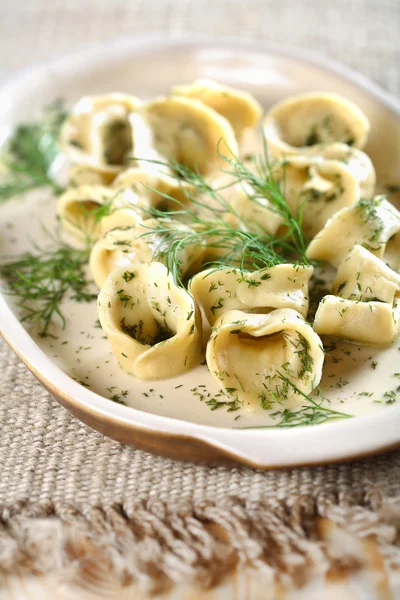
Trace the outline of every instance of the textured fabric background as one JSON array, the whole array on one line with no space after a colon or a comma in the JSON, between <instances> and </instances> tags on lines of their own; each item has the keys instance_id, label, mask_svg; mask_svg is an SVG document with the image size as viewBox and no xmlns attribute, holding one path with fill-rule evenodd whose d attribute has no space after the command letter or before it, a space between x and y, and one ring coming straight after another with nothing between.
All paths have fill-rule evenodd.
<instances>
[{"instance_id":1,"label":"textured fabric background","mask_svg":"<svg viewBox=\"0 0 400 600\"><path fill-rule=\"evenodd\" d=\"M394 542L397 529L390 529L391 518L381 516L393 498L400 495L400 453L344 466L262 473L243 468L210 468L179 463L159 458L109 440L76 421L47 394L6 346L0 343L0 508L3 525L29 509L29 516L56 514L66 519L76 512L94 519L92 511L100 508L103 515L112 509L125 520L138 518L138 505L164 521L164 505L219 523L218 510L235 512L237 532L245 516L260 520L260 510L293 517L294 509L333 518L339 522L347 520L355 530L371 531L385 520L380 534L384 543ZM90 42L148 31L201 32L217 36L234 35L305 48L351 65L395 93L400 93L400 2L396 0L292 0L67 0L31 0L23 2L0 0L0 79L31 63ZM10 532L0 529L0 568L9 568L21 561L21 533L14 521ZM288 517L282 520L302 538L308 536L308 532L295 527ZM197 548L191 565L210 560ZM168 573L168 564L162 566L158 568ZM288 528L285 532L287 545L290 534ZM174 529L175 538L182 524ZM2 544L7 537L7 552Z\"/></svg>"}]
</instances>

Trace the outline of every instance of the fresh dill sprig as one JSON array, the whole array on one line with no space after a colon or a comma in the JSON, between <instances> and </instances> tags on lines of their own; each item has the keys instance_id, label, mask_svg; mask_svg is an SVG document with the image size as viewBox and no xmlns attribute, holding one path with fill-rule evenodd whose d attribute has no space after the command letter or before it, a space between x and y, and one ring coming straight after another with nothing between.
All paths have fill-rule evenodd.
<instances>
[{"instance_id":1,"label":"fresh dill sprig","mask_svg":"<svg viewBox=\"0 0 400 600\"><path fill-rule=\"evenodd\" d=\"M62 240L57 233L54 235L43 227L44 232L52 243L47 247L33 246L34 253L28 252L0 265L0 276L8 285L5 293L16 298L16 305L23 310L22 322L27 321L37 323L40 337L46 337L49 333L50 324L58 317L61 321L62 329L66 324L61 305L63 300L69 293L72 300L79 302L88 302L98 296L89 290L90 283L86 277L85 272L94 240L96 225L105 217L113 213L113 197L94 208L87 210L83 203L79 205L82 215L83 223L72 223L82 234L84 244L82 248L74 248Z\"/></svg>"},{"instance_id":2,"label":"fresh dill sprig","mask_svg":"<svg viewBox=\"0 0 400 600\"><path fill-rule=\"evenodd\" d=\"M46 107L42 121L34 123L19 124L0 154L0 163L5 169L1 171L0 186L0 203L13 197L38 187L50 186L55 193L59 193L61 189L51 176L50 169L58 153L58 139L61 127L67 115L62 101L58 100Z\"/></svg>"},{"instance_id":3,"label":"fresh dill sprig","mask_svg":"<svg viewBox=\"0 0 400 600\"><path fill-rule=\"evenodd\" d=\"M116 212L119 208L114 206L114 202L120 191L117 191L111 198L103 198L103 202L93 206L94 203L90 202L90 208L87 207L84 202L77 203L74 218L72 219L65 215L62 220L69 224L74 229L78 231L86 249L92 246L96 240L96 229L102 219L110 216Z\"/></svg>"},{"instance_id":4,"label":"fresh dill sprig","mask_svg":"<svg viewBox=\"0 0 400 600\"><path fill-rule=\"evenodd\" d=\"M157 191L175 208L166 213L156 208L143 209L147 217L155 219L153 226L147 225L147 231L142 236L161 235L165 242L162 246L162 258L178 283L181 283L180 272L181 257L185 248L203 245L207 246L208 255L216 254L206 266L234 266L242 270L252 270L271 267L280 263L291 262L310 264L305 254L307 243L302 231L302 210L296 215L292 215L283 194L273 166L269 162L265 144L263 155L255 159L256 172L251 171L238 157L219 154L228 167L215 172L230 177L230 181L220 184L207 181L201 173L176 162L165 162L157 160L147 160L169 170L178 183L183 181L190 185L181 188L188 201L184 203L167 194ZM283 227L278 236L270 235L257 220L243 218L221 192L240 183L247 183L255 193L246 192L250 202L259 205L259 197L268 200L268 206L282 218ZM186 232L178 229L171 224L171 217L189 226ZM159 258L156 248L153 259Z\"/></svg>"},{"instance_id":5,"label":"fresh dill sprig","mask_svg":"<svg viewBox=\"0 0 400 600\"><path fill-rule=\"evenodd\" d=\"M80 302L87 302L97 297L89 289L89 283L85 276L85 266L88 260L89 254L87 249L82 250L73 248L62 243L56 247L52 246L45 248L36 247L36 253L28 252L0 266L0 276L8 283L8 289L4 292L16 298L16 305L23 311L22 322L29 321L37 324L39 335L43 337L50 335L49 331L50 325L58 317L63 329L66 323L61 304L67 293L71 293L71 299Z\"/></svg>"},{"instance_id":6,"label":"fresh dill sprig","mask_svg":"<svg viewBox=\"0 0 400 600\"><path fill-rule=\"evenodd\" d=\"M352 417L352 415L331 409L322 405L325 399L322 395L320 403L300 390L295 384L282 374L278 372L278 375L285 385L292 387L292 389L306 400L306 404L298 410L294 411L288 408L283 409L283 411L278 411L270 416L280 416L281 420L277 423L272 425L266 425L242 427L239 429L256 429L277 428L292 427L321 424L328 421Z\"/></svg>"}]
</instances>

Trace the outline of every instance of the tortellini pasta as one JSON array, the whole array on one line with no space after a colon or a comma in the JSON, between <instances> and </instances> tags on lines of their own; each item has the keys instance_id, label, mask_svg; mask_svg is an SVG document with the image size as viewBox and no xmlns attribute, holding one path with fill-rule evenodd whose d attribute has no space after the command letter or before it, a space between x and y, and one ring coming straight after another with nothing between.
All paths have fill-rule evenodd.
<instances>
[{"instance_id":1,"label":"tortellini pasta","mask_svg":"<svg viewBox=\"0 0 400 600\"><path fill-rule=\"evenodd\" d=\"M329 335L345 339L352 342L369 345L388 345L399 335L400 317L400 306L396 299L393 305L388 302L355 300L342 298L332 295L327 295L321 300L315 316L314 329L319 335Z\"/></svg>"},{"instance_id":2,"label":"tortellini pasta","mask_svg":"<svg viewBox=\"0 0 400 600\"><path fill-rule=\"evenodd\" d=\"M107 173L115 176L126 164L128 155L134 151L132 128L129 119L129 115L140 107L142 103L137 97L121 94L111 94L100 96L85 96L74 107L63 127L60 140L62 148L72 162L94 168L100 172Z\"/></svg>"},{"instance_id":3,"label":"tortellini pasta","mask_svg":"<svg viewBox=\"0 0 400 600\"><path fill-rule=\"evenodd\" d=\"M59 197L57 207L57 214L64 228L69 231L80 240L86 240L95 241L110 229L123 226L133 226L142 221L141 216L137 209L137 195L131 190L123 190L119 191L111 188L97 185L84 185L69 189Z\"/></svg>"},{"instance_id":4,"label":"tortellini pasta","mask_svg":"<svg viewBox=\"0 0 400 600\"><path fill-rule=\"evenodd\" d=\"M306 93L278 103L267 113L263 125L265 154L254 152L249 143L262 116L261 106L250 94L200 78L191 84L173 87L170 95L143 102L133 96L120 94L86 97L77 103L62 128L61 143L68 157L69 187L58 199L57 214L66 230L92 246L89 265L94 281L100 289L98 308L100 323L123 370L143 381L177 376L201 363L205 344L207 367L224 393L250 410L295 408L303 404L320 382L325 357L320 335L332 336L360 344L389 345L400 333L400 212L382 196L374 197L376 178L372 162L363 151L369 132L369 122L361 110L350 101L331 93ZM329 293L319 303L313 325L308 324L310 287L314 304L326 276L329 280ZM315 279L309 261L320 261Z\"/></svg>"},{"instance_id":5,"label":"tortellini pasta","mask_svg":"<svg viewBox=\"0 0 400 600\"><path fill-rule=\"evenodd\" d=\"M244 272L234 268L209 269L201 272L194 276L189 285L189 290L202 309L209 323L213 325L218 318L226 312L235 309L260 313L280 308L290 308L295 310L305 318L308 311L309 303L308 284L313 272L313 267L288 264L281 264L268 269L251 272Z\"/></svg>"},{"instance_id":6,"label":"tortellini pasta","mask_svg":"<svg viewBox=\"0 0 400 600\"><path fill-rule=\"evenodd\" d=\"M294 96L280 102L273 106L266 116L264 123L264 132L270 155L274 157L286 156L295 154L299 155L312 154L320 149L321 144L330 144L339 142L362 149L366 143L370 127L368 120L359 108L348 100L336 94L313 92Z\"/></svg>"},{"instance_id":7,"label":"tortellini pasta","mask_svg":"<svg viewBox=\"0 0 400 600\"><path fill-rule=\"evenodd\" d=\"M229 199L229 203L232 209L228 214L226 218L229 223L236 228L247 231L260 232L265 232L271 235L275 235L284 221L283 216L266 197L259 193L248 183L235 184Z\"/></svg>"},{"instance_id":8,"label":"tortellini pasta","mask_svg":"<svg viewBox=\"0 0 400 600\"><path fill-rule=\"evenodd\" d=\"M115 176L114 174L105 173L99 172L96 168L78 164L69 166L67 177L68 187L79 187L85 185L102 185L107 186L112 182Z\"/></svg>"},{"instance_id":9,"label":"tortellini pasta","mask_svg":"<svg viewBox=\"0 0 400 600\"><path fill-rule=\"evenodd\" d=\"M336 278L333 284L333 291L337 296L331 295L325 296L319 304L315 318L314 328L317 333L341 337L353 342L357 342L362 344L385 345L389 344L399 335L400 319L400 275L391 270L384 262L362 246L356 245L349 253L339 267Z\"/></svg>"},{"instance_id":10,"label":"tortellini pasta","mask_svg":"<svg viewBox=\"0 0 400 600\"><path fill-rule=\"evenodd\" d=\"M166 267L160 263L155 262L149 265L133 265L114 270L105 282L99 295L98 304L99 319L105 333L122 368L129 373L142 380L152 380L169 378L189 370L200 363L202 356L201 319L196 305L191 296L182 288L176 286Z\"/></svg>"},{"instance_id":11,"label":"tortellini pasta","mask_svg":"<svg viewBox=\"0 0 400 600\"><path fill-rule=\"evenodd\" d=\"M327 222L324 228L315 237L311 242L306 252L308 259L316 259L325 261L337 268L348 253L356 244L362 245L380 258L385 259L385 252L388 241L399 237L400 227L400 212L382 196L378 196L371 200L360 200L357 204L339 211Z\"/></svg>"},{"instance_id":12,"label":"tortellini pasta","mask_svg":"<svg viewBox=\"0 0 400 600\"><path fill-rule=\"evenodd\" d=\"M354 148L342 143L323 145L321 149L315 152L315 156L319 157L325 160L334 160L345 164L353 175L357 179L360 189L360 197L366 199L373 197L375 188L376 178L375 170L372 162L368 155L360 149Z\"/></svg>"},{"instance_id":13,"label":"tortellini pasta","mask_svg":"<svg viewBox=\"0 0 400 600\"><path fill-rule=\"evenodd\" d=\"M116 228L110 231L94 245L91 252L89 264L93 279L99 288L103 285L106 278L114 269L123 266L150 263L156 254L158 261L162 262L170 245L168 238L171 234L178 240L188 236L192 239L193 243L184 244L182 249L177 249L177 260L179 260L179 270L182 277L199 269L204 256L205 248L201 241L196 239L196 233L190 228L178 222L167 219L158 220L150 219L139 223L136 227Z\"/></svg>"},{"instance_id":14,"label":"tortellini pasta","mask_svg":"<svg viewBox=\"0 0 400 600\"><path fill-rule=\"evenodd\" d=\"M150 147L168 162L175 161L195 171L199 171L202 175L210 175L216 167L220 167L223 163L219 150L237 155L238 147L234 132L229 122L214 110L198 101L176 96L172 96L150 102L138 111L139 117L143 119L151 133ZM139 158L146 159L146 155L140 155ZM145 164L147 160L142 160L139 164ZM150 158L154 158L154 153L150 153Z\"/></svg>"},{"instance_id":15,"label":"tortellini pasta","mask_svg":"<svg viewBox=\"0 0 400 600\"><path fill-rule=\"evenodd\" d=\"M396 294L400 292L400 275L388 267L384 262L362 246L356 245L348 254L339 267L333 285L333 291L336 295L346 298L355 300L368 301L374 300L384 302L393 303Z\"/></svg>"},{"instance_id":16,"label":"tortellini pasta","mask_svg":"<svg viewBox=\"0 0 400 600\"><path fill-rule=\"evenodd\" d=\"M182 205L186 205L195 194L193 186L187 182L176 178L167 173L150 171L140 167L138 168L130 168L120 173L115 180L112 186L116 189L132 189L138 196L138 205L145 208L156 208L159 210L179 210Z\"/></svg>"},{"instance_id":17,"label":"tortellini pasta","mask_svg":"<svg viewBox=\"0 0 400 600\"><path fill-rule=\"evenodd\" d=\"M262 109L258 102L248 93L227 86L223 86L216 82L208 79L197 79L192 84L188 85L177 86L173 88L172 93L178 95L197 100L210 107L227 119L232 126L237 136L240 137L244 129L251 127L255 127L258 123L262 114Z\"/></svg>"},{"instance_id":18,"label":"tortellini pasta","mask_svg":"<svg viewBox=\"0 0 400 600\"><path fill-rule=\"evenodd\" d=\"M314 236L323 228L325 224L338 210L356 203L360 198L360 188L359 183L347 165L335 160L324 160L299 156L294 156L284 161L281 167L281 188L288 205L294 215L302 215L302 226L305 233L310 236Z\"/></svg>"},{"instance_id":19,"label":"tortellini pasta","mask_svg":"<svg viewBox=\"0 0 400 600\"><path fill-rule=\"evenodd\" d=\"M206 357L208 368L226 392L242 401L249 410L260 404L264 408L270 408L276 403L292 406L301 405L305 399L301 394L309 394L319 383L321 378L324 355L321 341L310 325L306 324L300 314L291 309L278 309L266 314L249 314L235 310L229 311L218 318L207 346Z\"/></svg>"}]
</instances>

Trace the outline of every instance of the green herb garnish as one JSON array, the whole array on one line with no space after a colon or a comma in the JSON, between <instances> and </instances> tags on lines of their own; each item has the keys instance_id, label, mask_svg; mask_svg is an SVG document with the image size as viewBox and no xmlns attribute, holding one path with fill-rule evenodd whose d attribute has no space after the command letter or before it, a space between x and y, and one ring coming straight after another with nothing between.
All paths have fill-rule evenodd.
<instances>
[{"instance_id":1,"label":"green herb garnish","mask_svg":"<svg viewBox=\"0 0 400 600\"><path fill-rule=\"evenodd\" d=\"M281 420L277 423L272 425L266 425L243 427L240 429L256 429L275 428L292 427L310 425L315 425L323 423L327 421L345 418L351 418L353 415L334 410L322 405L326 398L322 397L320 403L303 392L285 376L278 372L278 376L286 386L290 386L294 391L306 400L306 404L296 411L286 408L273 414L272 416L280 416Z\"/></svg>"},{"instance_id":2,"label":"green herb garnish","mask_svg":"<svg viewBox=\"0 0 400 600\"><path fill-rule=\"evenodd\" d=\"M185 188L181 188L189 202L183 203L168 195L158 191L175 208L167 214L156 208L145 209L146 216L156 219L153 226L149 225L141 237L149 236L153 237L157 236L164 241L154 251L153 260L162 260L170 270L178 284L182 283L180 271L182 253L186 248L206 245L209 253L218 255L218 259L212 260L206 264L217 268L223 266L237 266L241 271L268 268L278 264L288 262L297 262L301 264L309 264L306 255L307 242L302 231L302 218L304 206L300 207L299 212L293 215L284 197L284 182L278 181L274 167L269 161L265 143L263 153L254 162L256 172L251 171L237 156L220 154L226 165L226 169L220 169L220 173L230 175L230 182L220 186L214 185L205 179L202 174L178 163L168 163L161 161L149 161L168 168L179 183L183 180L189 183L196 193L191 193ZM225 198L222 192L228 188L238 184L249 184L245 189L249 199L256 206L264 206L262 202L268 201L269 210L277 213L282 219L283 226L278 236L270 235L258 221L245 218L239 214ZM189 227L177 229L175 219ZM231 225L229 217L233 217L238 225Z\"/></svg>"},{"instance_id":3,"label":"green herb garnish","mask_svg":"<svg viewBox=\"0 0 400 600\"><path fill-rule=\"evenodd\" d=\"M23 310L22 322L29 321L36 323L39 329L39 335L43 337L49 335L49 326L57 316L65 328L65 319L60 304L67 294L71 293L71 299L80 302L87 302L93 300L97 295L91 292L85 274L85 266L88 260L88 251L76 249L61 243L58 247L36 248L37 253L26 253L15 259L0 265L0 276L7 282L8 286L6 293L16 298L16 305Z\"/></svg>"},{"instance_id":4,"label":"green herb garnish","mask_svg":"<svg viewBox=\"0 0 400 600\"><path fill-rule=\"evenodd\" d=\"M59 193L61 189L51 176L50 169L58 153L58 139L61 127L67 115L62 101L56 101L46 107L42 121L35 123L20 124L7 142L0 155L0 165L4 166L5 172L0 179L0 202L4 201L38 187L50 186L55 193Z\"/></svg>"}]
</instances>

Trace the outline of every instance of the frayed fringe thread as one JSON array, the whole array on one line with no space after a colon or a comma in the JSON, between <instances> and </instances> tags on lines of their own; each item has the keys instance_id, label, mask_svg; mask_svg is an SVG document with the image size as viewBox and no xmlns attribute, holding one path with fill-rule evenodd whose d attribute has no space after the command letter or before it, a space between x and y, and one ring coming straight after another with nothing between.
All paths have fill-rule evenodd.
<instances>
[{"instance_id":1,"label":"frayed fringe thread","mask_svg":"<svg viewBox=\"0 0 400 600\"><path fill-rule=\"evenodd\" d=\"M400 568L400 498L383 502L378 494L367 507L339 505L301 497L290 507L275 500L273 504L260 502L247 503L232 496L218 502L208 501L173 509L160 501L138 503L126 514L121 506L80 510L63 506L23 506L1 510L0 543L0 573L14 573L18 570L38 574L60 574L65 581L106 579L122 585L137 582L152 592L166 590L171 584L182 583L208 588L215 585L238 566L261 570L275 580L301 586L312 572L340 568L356 568L365 564L365 540L374 541L378 553L390 568Z\"/></svg>"}]
</instances>

